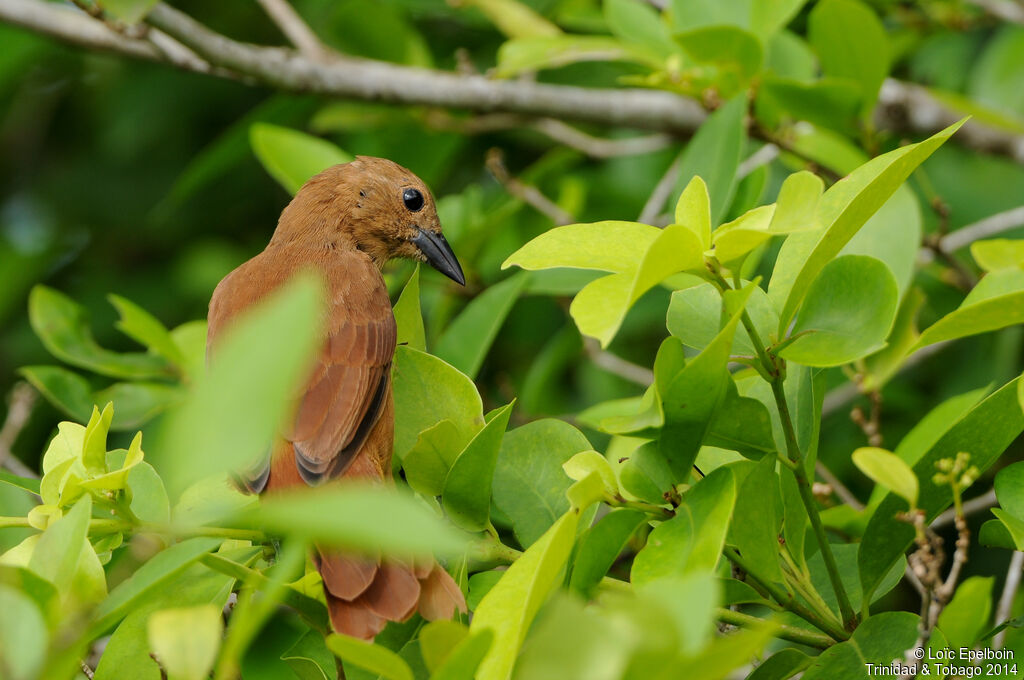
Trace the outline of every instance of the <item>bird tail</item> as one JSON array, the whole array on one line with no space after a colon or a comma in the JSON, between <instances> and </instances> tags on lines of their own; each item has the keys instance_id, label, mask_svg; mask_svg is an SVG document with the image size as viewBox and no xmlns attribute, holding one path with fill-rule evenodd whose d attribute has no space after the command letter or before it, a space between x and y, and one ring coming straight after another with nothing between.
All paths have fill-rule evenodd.
<instances>
[{"instance_id":1,"label":"bird tail","mask_svg":"<svg viewBox=\"0 0 1024 680\"><path fill-rule=\"evenodd\" d=\"M451 619L456 609L464 613L467 611L463 594L449 574L435 561L408 564L392 560L379 561L329 552L317 548L316 561L322 579L332 627L339 633L370 641L382 631L388 621L405 621L418 611L426 620Z\"/></svg>"}]
</instances>

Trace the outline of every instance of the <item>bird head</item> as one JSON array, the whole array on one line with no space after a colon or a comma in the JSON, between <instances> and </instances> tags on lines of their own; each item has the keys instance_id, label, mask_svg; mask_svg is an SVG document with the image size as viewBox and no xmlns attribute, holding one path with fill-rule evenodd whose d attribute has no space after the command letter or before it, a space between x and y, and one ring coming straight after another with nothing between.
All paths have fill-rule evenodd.
<instances>
[{"instance_id":1,"label":"bird head","mask_svg":"<svg viewBox=\"0 0 1024 680\"><path fill-rule=\"evenodd\" d=\"M365 252L379 267L392 258L404 258L425 262L461 285L465 284L465 277L458 261L442 232L433 197L423 181L409 170L389 160L372 157L360 156L348 163L332 166L311 179L302 187L282 214L274 239L288 241L300 238L330 247L343 244Z\"/></svg>"}]
</instances>

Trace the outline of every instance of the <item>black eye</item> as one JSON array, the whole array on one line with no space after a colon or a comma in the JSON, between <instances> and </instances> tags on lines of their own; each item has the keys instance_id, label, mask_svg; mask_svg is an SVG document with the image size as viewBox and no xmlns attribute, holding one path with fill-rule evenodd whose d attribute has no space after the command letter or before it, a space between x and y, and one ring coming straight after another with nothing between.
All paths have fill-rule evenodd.
<instances>
[{"instance_id":1,"label":"black eye","mask_svg":"<svg viewBox=\"0 0 1024 680\"><path fill-rule=\"evenodd\" d=\"M405 206L409 211L414 212L419 211L424 206L424 198L420 191L414 188L408 188L403 191L402 198Z\"/></svg>"}]
</instances>

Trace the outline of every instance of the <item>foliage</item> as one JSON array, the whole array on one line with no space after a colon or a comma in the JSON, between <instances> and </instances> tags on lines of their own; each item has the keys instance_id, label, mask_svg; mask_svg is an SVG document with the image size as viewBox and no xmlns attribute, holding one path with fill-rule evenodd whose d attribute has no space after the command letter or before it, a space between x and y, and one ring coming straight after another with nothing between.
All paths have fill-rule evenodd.
<instances>
[{"instance_id":1,"label":"foliage","mask_svg":"<svg viewBox=\"0 0 1024 680\"><path fill-rule=\"evenodd\" d=\"M667 90L699 100L710 114L691 139L645 154L596 160L540 139L531 127L477 134L494 121L407 108L251 92L105 59L93 63L3 27L13 46L0 58L0 96L39 110L38 73L19 91L16 69L38 57L114 88L111 107L80 91L67 95L60 122L87 108L88 134L51 133L60 149L0 213L0 313L16 321L1 339L20 375L45 398L14 447L41 473L38 479L0 471L0 678L74 678L85 661L99 678L340 678L436 679L623 678L864 678L866 662L887 665L915 647L1007 647L1024 656L1020 600L995 612L1007 551L1024 551L1024 398L1019 325L1024 322L1024 250L1019 229L945 252L941 239L972 221L1012 206L1024 192L1024 168L962 147L961 121L916 142L895 137L874 125L880 90L891 75L917 78L952 107L1019 133L1024 128L1019 69L1012 68L1024 34L951 2L910 7L856 0L692 2L492 0L416 3L296 2L327 44L360 56L422 66L455 59L492 67L489 76L581 85L621 84ZM320 305L316 280L298 279L243 318L208 371L202 310L215 282L264 243L285 199L320 169L358 154L384 155L406 164L435 188L442 225L468 276L465 291L407 262L386 269L400 340L392 368L396 421L393 489L344 483L258 500L235 492L229 476L261 461L308 366ZM318 574L305 555L313 543L399 559L439 558L466 594L470 617L391 624L371 645L331 633ZM949 511L957 515L956 576L933 583L916 572L945 540L928 526ZM487 181L477 160L491 143L507 146L518 177ZM270 39L259 22L212 7L196 9L253 40ZM992 486L998 505L970 539L965 501ZM111 21L134 24L155 2L99 2ZM850 423L834 405L850 389L858 400ZM162 107L152 125L159 141L129 122ZM909 563L928 591L923 607L905 575ZM113 182L122 162L133 167L132 192ZM94 171L109 179L84 192ZM198 87L193 99L163 97ZM98 663L90 650L109 635Z\"/></svg>"}]
</instances>

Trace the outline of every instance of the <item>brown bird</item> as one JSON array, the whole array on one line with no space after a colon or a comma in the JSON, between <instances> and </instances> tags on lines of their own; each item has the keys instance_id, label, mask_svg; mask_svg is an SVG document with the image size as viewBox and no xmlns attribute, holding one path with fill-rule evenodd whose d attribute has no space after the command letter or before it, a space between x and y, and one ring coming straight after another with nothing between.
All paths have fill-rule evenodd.
<instances>
[{"instance_id":1,"label":"brown bird","mask_svg":"<svg viewBox=\"0 0 1024 680\"><path fill-rule=\"evenodd\" d=\"M354 161L329 168L306 182L282 213L267 249L228 274L215 289L209 308L208 355L217 337L238 313L260 301L302 269L319 270L326 284L325 338L304 391L298 398L293 420L273 446L265 462L241 480L249 492L263 493L301 485L316 485L340 477L384 481L390 479L394 424L390 369L396 345L396 325L381 269L391 258L400 257L427 262L461 285L465 275L442 233L433 198L423 182L410 171L389 160L360 156ZM410 564L334 554L317 548L315 559L322 578L332 625L338 632L370 640L390 621L404 621L418 611L427 619L451 618L456 608L466 611L462 593L447 572L436 563Z\"/></svg>"}]
</instances>

